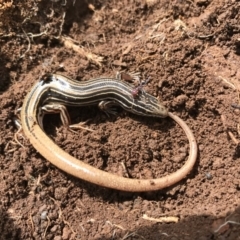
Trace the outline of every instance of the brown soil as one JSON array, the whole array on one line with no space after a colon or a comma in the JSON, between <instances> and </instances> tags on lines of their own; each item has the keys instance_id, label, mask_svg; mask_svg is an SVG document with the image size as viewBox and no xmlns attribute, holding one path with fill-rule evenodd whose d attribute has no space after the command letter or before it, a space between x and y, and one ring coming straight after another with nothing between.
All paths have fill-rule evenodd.
<instances>
[{"instance_id":1,"label":"brown soil","mask_svg":"<svg viewBox=\"0 0 240 240\"><path fill-rule=\"evenodd\" d=\"M239 104L240 78L240 24L239 1L230 0L222 1L165 1L149 0L125 1L49 1L45 0L9 1L0 0L0 130L1 190L0 213L1 239L95 239L240 239L240 161L239 130L240 110L231 104ZM45 73L58 72L78 80L84 80L101 76L114 76L117 71L140 72L143 79L152 77L145 91L159 97L167 108L186 121L195 134L199 148L198 161L190 175L176 185L160 191L145 193L127 193L104 188L75 178L56 168L40 155L29 143L21 132L16 136L22 146L15 141L17 129L14 123L17 109L21 107L24 98L31 87ZM135 178L157 177L176 171L185 162L188 145L186 137L180 128L170 119L153 119L135 116L120 110L116 117L108 117L96 107L69 109L73 123L89 120L85 126L95 131L78 130L74 133L63 128L58 116L47 116L45 120L45 128L48 134L59 146L72 155L96 167L122 176L126 174L122 165L124 163L131 176ZM163 217L177 217L179 222L161 223L157 221Z\"/></svg>"}]
</instances>

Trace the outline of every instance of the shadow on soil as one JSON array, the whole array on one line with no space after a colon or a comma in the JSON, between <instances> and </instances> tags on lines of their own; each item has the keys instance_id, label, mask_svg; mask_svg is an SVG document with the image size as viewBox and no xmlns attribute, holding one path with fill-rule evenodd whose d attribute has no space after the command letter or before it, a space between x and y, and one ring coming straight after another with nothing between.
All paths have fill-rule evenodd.
<instances>
[{"instance_id":1,"label":"shadow on soil","mask_svg":"<svg viewBox=\"0 0 240 240\"><path fill-rule=\"evenodd\" d=\"M0 94L8 88L10 84L10 82L9 69L5 66L8 61L3 54L0 53L1 64L0 65Z\"/></svg>"},{"instance_id":2,"label":"shadow on soil","mask_svg":"<svg viewBox=\"0 0 240 240\"><path fill-rule=\"evenodd\" d=\"M21 229L14 225L14 220L2 209L0 209L0 240L15 240L20 239L21 233Z\"/></svg>"},{"instance_id":3,"label":"shadow on soil","mask_svg":"<svg viewBox=\"0 0 240 240\"><path fill-rule=\"evenodd\" d=\"M225 239L230 240L235 240L240 239L240 206L234 212L230 214L225 218L218 219L213 216L207 216L202 215L196 216L192 216L182 220L177 223L152 223L152 226L149 226L138 228L131 232L126 232L125 235L119 236L105 237L95 238L93 239L99 240L106 239L104 240L123 239L132 239L136 240L141 239L156 240L162 239L160 240L181 240L179 239L188 240L221 240ZM198 230L196 233L196 228Z\"/></svg>"}]
</instances>

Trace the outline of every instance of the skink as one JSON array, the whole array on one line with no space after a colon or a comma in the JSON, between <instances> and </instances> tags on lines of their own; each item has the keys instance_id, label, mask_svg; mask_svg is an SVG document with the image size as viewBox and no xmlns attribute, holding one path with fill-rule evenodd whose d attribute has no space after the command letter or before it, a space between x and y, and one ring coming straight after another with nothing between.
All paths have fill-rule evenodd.
<instances>
[{"instance_id":1,"label":"skink","mask_svg":"<svg viewBox=\"0 0 240 240\"><path fill-rule=\"evenodd\" d=\"M76 177L104 187L120 190L134 192L140 192L158 190L167 187L176 183L185 177L193 167L197 157L197 144L192 132L186 124L179 118L166 110L166 108L153 96L143 91L137 95L133 94L136 88L125 82L114 78L99 78L83 82L78 82L64 76L56 74L52 74L45 77L34 85L24 100L21 110L21 122L24 133L36 150L45 158L62 170ZM189 139L190 149L188 159L182 167L175 172L161 178L155 179L133 179L121 177L95 168L73 157L64 151L53 142L46 134L43 129L42 122L43 116L49 112L59 112L64 125L69 125L69 117L65 106L85 106L97 104L103 109L113 105L118 105L127 111L139 115L161 118L170 117L176 121L183 129Z\"/></svg>"}]
</instances>

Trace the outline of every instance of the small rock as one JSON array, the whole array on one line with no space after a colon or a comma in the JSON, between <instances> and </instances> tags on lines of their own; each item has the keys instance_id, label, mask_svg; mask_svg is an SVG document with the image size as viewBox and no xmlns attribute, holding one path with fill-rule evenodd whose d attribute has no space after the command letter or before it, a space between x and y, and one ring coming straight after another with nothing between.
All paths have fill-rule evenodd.
<instances>
[{"instance_id":1,"label":"small rock","mask_svg":"<svg viewBox=\"0 0 240 240\"><path fill-rule=\"evenodd\" d=\"M185 103L188 99L188 97L187 96L182 94L182 95L177 96L174 100L173 102L173 106L177 106L185 104Z\"/></svg>"},{"instance_id":2,"label":"small rock","mask_svg":"<svg viewBox=\"0 0 240 240\"><path fill-rule=\"evenodd\" d=\"M42 212L40 217L42 221L43 220L46 220L47 218L48 211L46 210Z\"/></svg>"},{"instance_id":3,"label":"small rock","mask_svg":"<svg viewBox=\"0 0 240 240\"><path fill-rule=\"evenodd\" d=\"M62 238L63 240L67 240L70 239L71 232L69 228L68 227L64 227L63 229Z\"/></svg>"},{"instance_id":4,"label":"small rock","mask_svg":"<svg viewBox=\"0 0 240 240\"><path fill-rule=\"evenodd\" d=\"M55 236L53 240L62 240L62 237L60 236Z\"/></svg>"},{"instance_id":5,"label":"small rock","mask_svg":"<svg viewBox=\"0 0 240 240\"><path fill-rule=\"evenodd\" d=\"M54 225L51 229L50 231L54 233L55 232L57 231L58 227L58 225Z\"/></svg>"},{"instance_id":6,"label":"small rock","mask_svg":"<svg viewBox=\"0 0 240 240\"><path fill-rule=\"evenodd\" d=\"M151 43L147 43L146 46L148 49L153 49L153 46L155 46Z\"/></svg>"},{"instance_id":7,"label":"small rock","mask_svg":"<svg viewBox=\"0 0 240 240\"><path fill-rule=\"evenodd\" d=\"M183 161L185 159L186 155L185 153L181 153L177 155L172 158L173 161L179 163Z\"/></svg>"}]
</instances>

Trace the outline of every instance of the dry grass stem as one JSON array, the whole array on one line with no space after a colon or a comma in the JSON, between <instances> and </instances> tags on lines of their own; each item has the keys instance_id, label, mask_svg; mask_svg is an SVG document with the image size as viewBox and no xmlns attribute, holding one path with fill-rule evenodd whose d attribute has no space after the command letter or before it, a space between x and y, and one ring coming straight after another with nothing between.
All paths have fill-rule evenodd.
<instances>
[{"instance_id":1,"label":"dry grass stem","mask_svg":"<svg viewBox=\"0 0 240 240\"><path fill-rule=\"evenodd\" d=\"M148 217L145 213L142 218L146 220L157 222L161 223L165 222L163 223L168 223L172 222L176 223L180 220L178 219L180 218L171 216L165 217L156 218Z\"/></svg>"}]
</instances>

